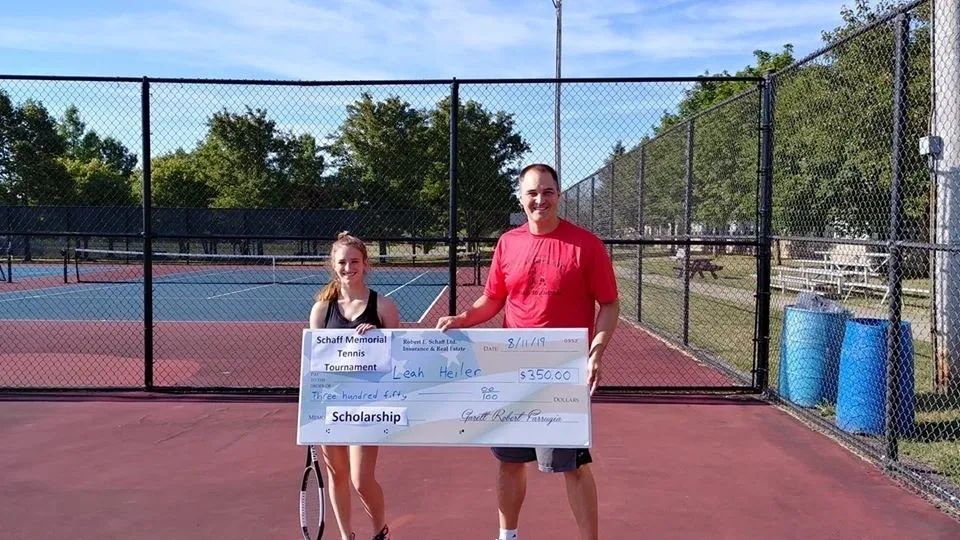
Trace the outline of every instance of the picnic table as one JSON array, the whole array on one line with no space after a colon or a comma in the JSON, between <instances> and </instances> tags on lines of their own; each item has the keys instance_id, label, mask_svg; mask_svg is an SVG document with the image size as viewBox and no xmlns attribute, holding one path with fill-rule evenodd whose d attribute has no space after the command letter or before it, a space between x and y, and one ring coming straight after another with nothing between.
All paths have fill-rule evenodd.
<instances>
[{"instance_id":1,"label":"picnic table","mask_svg":"<svg viewBox=\"0 0 960 540\"><path fill-rule=\"evenodd\" d=\"M688 276L695 274L705 278L704 272L709 272L714 279L718 279L716 272L722 270L723 267L715 264L711 258L693 258L689 260L688 271ZM678 278L683 277L683 259L679 258L674 266Z\"/></svg>"}]
</instances>

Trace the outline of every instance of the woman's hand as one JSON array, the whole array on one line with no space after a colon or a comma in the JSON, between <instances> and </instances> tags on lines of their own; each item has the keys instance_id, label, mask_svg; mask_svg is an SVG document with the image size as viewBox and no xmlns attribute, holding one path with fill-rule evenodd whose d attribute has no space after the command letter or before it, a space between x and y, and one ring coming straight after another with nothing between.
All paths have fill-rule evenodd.
<instances>
[{"instance_id":1,"label":"woman's hand","mask_svg":"<svg viewBox=\"0 0 960 540\"><path fill-rule=\"evenodd\" d=\"M363 334L369 330L377 328L376 326L368 323L363 323L359 325L358 325L356 329L359 334Z\"/></svg>"}]
</instances>

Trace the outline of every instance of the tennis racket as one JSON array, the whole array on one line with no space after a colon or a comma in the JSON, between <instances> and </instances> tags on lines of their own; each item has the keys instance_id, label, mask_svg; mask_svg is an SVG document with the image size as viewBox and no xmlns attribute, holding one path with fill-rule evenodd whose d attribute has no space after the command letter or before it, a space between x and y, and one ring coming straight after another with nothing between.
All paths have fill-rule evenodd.
<instances>
[{"instance_id":1,"label":"tennis racket","mask_svg":"<svg viewBox=\"0 0 960 540\"><path fill-rule=\"evenodd\" d=\"M306 457L306 462L302 478L300 493L300 522L304 540L318 540L322 538L325 526L325 515L324 484L316 451L313 446L307 446Z\"/></svg>"}]
</instances>

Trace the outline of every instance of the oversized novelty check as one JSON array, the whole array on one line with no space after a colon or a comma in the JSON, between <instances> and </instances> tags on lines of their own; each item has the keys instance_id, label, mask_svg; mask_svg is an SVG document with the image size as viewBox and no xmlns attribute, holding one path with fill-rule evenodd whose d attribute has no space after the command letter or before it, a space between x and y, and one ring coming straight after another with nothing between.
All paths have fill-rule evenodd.
<instances>
[{"instance_id":1,"label":"oversized novelty check","mask_svg":"<svg viewBox=\"0 0 960 540\"><path fill-rule=\"evenodd\" d=\"M453 330L372 330L361 335L352 330L303 330L297 444L372 444L390 446L506 446L589 447L591 443L590 397L587 378L588 340L587 329L463 329Z\"/></svg>"}]
</instances>

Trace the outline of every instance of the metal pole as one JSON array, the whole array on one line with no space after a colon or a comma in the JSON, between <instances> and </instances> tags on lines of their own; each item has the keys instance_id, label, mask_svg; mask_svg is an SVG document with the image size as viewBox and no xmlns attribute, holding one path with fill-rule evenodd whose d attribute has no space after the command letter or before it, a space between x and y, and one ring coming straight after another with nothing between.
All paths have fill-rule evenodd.
<instances>
[{"instance_id":1,"label":"metal pole","mask_svg":"<svg viewBox=\"0 0 960 540\"><path fill-rule=\"evenodd\" d=\"M761 90L761 130L759 176L760 189L759 214L759 234L757 282L757 331L756 370L754 384L757 390L762 393L767 392L769 385L770 299L772 204L773 179L774 107L773 71L767 71Z\"/></svg>"},{"instance_id":2,"label":"metal pole","mask_svg":"<svg viewBox=\"0 0 960 540\"><path fill-rule=\"evenodd\" d=\"M448 234L449 239L449 315L457 314L457 252L458 230L457 218L458 164L458 137L459 89L459 84L454 77L451 87L451 94L449 116L449 226Z\"/></svg>"},{"instance_id":3,"label":"metal pole","mask_svg":"<svg viewBox=\"0 0 960 540\"><path fill-rule=\"evenodd\" d=\"M146 389L150 389L154 386L153 375L153 338L152 255L152 225L151 168L150 92L150 84L148 78L144 77L141 84L142 118L142 175L143 275L144 285L143 290L144 312L143 316L144 344L144 385Z\"/></svg>"},{"instance_id":4,"label":"metal pole","mask_svg":"<svg viewBox=\"0 0 960 540\"><path fill-rule=\"evenodd\" d=\"M609 168L609 180L607 192L608 194L610 204L609 225L608 229L610 238L615 237L615 184L615 175L616 171L615 167L615 163L616 156L611 161ZM610 245L609 253L612 260L614 256L614 250L613 245Z\"/></svg>"},{"instance_id":5,"label":"metal pole","mask_svg":"<svg viewBox=\"0 0 960 540\"><path fill-rule=\"evenodd\" d=\"M562 178L561 169L560 130L560 103L561 85L560 81L561 75L561 46L562 24L562 0L553 0L556 12L556 33L555 68L557 81L555 87L555 137L555 169L559 178Z\"/></svg>"},{"instance_id":6,"label":"metal pole","mask_svg":"<svg viewBox=\"0 0 960 540\"><path fill-rule=\"evenodd\" d=\"M595 204L596 192L595 183L596 175L590 177L590 230L597 234L598 231L595 222Z\"/></svg>"},{"instance_id":7,"label":"metal pole","mask_svg":"<svg viewBox=\"0 0 960 540\"><path fill-rule=\"evenodd\" d=\"M931 202L934 224L932 242L953 247L960 245L960 46L960 4L955 0L933 0L932 4L931 23L932 30L931 51L932 119L931 134L937 143L936 149L931 151L931 180L934 197ZM939 394L960 392L960 285L960 252L936 249L933 254L934 272L932 277L934 368L934 391Z\"/></svg>"},{"instance_id":8,"label":"metal pole","mask_svg":"<svg viewBox=\"0 0 960 540\"><path fill-rule=\"evenodd\" d=\"M691 274L689 270L692 245L688 242L691 234L693 184L694 180L693 164L694 150L694 121L690 119L687 123L686 156L685 164L686 170L684 208L684 236L687 241L684 245L684 257L682 274L684 279L682 321L682 345L689 345L690 282Z\"/></svg>"},{"instance_id":9,"label":"metal pole","mask_svg":"<svg viewBox=\"0 0 960 540\"><path fill-rule=\"evenodd\" d=\"M580 189L582 182L578 182L576 185L577 198L575 210L576 222L579 225L583 226L583 221L580 215L580 200L581 196Z\"/></svg>"},{"instance_id":10,"label":"metal pole","mask_svg":"<svg viewBox=\"0 0 960 540\"><path fill-rule=\"evenodd\" d=\"M637 223L638 237L642 238L644 235L644 178L645 156L645 146L641 146L640 151L638 177ZM642 322L643 252L643 244L637 245L637 259L636 263L637 273L637 287L636 314L637 322Z\"/></svg>"},{"instance_id":11,"label":"metal pole","mask_svg":"<svg viewBox=\"0 0 960 540\"><path fill-rule=\"evenodd\" d=\"M906 112L908 104L907 81L909 14L901 13L896 20L896 45L894 75L892 154L892 177L890 207L890 227L888 272L889 302L886 369L887 395L885 426L885 461L890 462L898 461L898 450L900 389L901 339L903 329L901 325L901 273L902 255L900 245L901 237L900 216L902 212L903 151L906 134Z\"/></svg>"}]
</instances>

